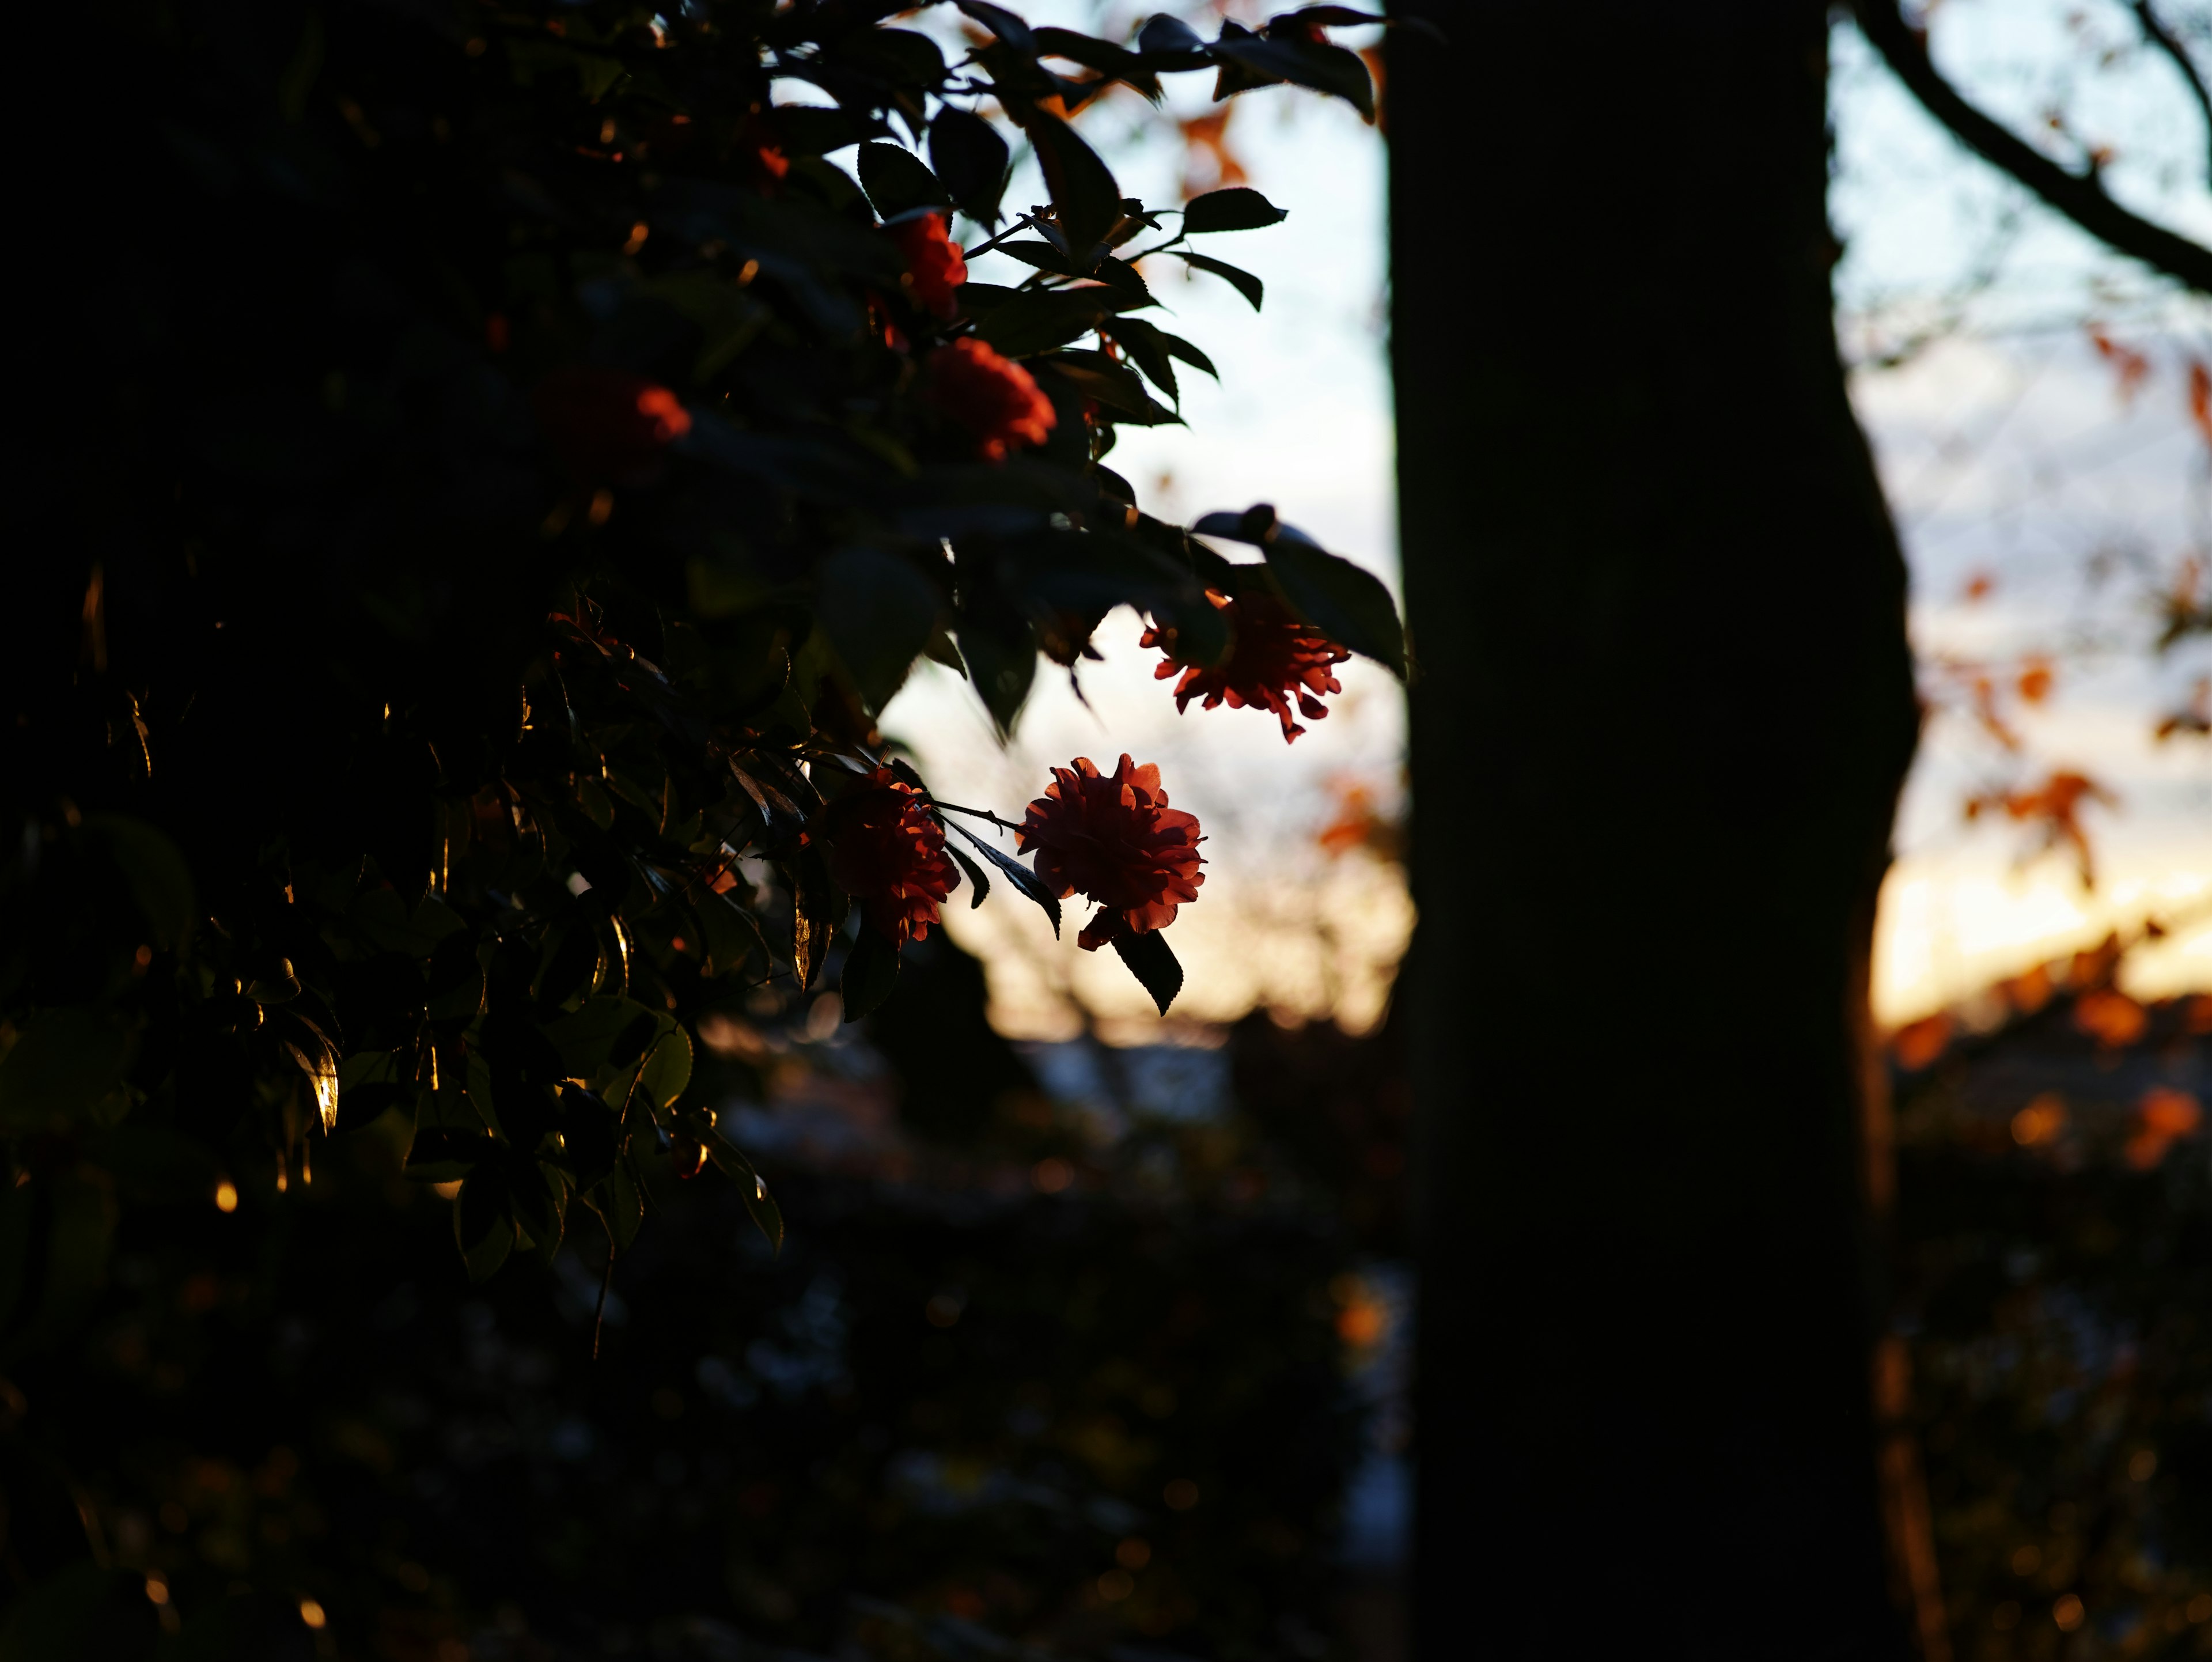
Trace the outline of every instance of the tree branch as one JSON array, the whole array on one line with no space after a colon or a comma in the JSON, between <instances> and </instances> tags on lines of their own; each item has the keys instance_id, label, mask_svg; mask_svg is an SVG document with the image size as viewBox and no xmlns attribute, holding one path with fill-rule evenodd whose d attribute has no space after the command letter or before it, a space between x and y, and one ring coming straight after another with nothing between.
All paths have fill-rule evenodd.
<instances>
[{"instance_id":1,"label":"tree branch","mask_svg":"<svg viewBox=\"0 0 2212 1662\"><path fill-rule=\"evenodd\" d=\"M2197 102L2206 124L2208 147L2208 179L2212 179L2212 93L2178 38L2165 27L2154 12L2149 0L2133 0L2132 7L2145 37L2174 63Z\"/></svg>"},{"instance_id":2,"label":"tree branch","mask_svg":"<svg viewBox=\"0 0 2212 1662\"><path fill-rule=\"evenodd\" d=\"M2133 214L2106 194L2094 172L2076 175L2044 155L1968 101L1936 70L1927 51L1925 33L1906 24L1897 0L1856 0L1854 10L1863 33L1923 107L1963 143L2024 186L2051 207L2108 245L2201 293L2212 295L2212 251Z\"/></svg>"}]
</instances>

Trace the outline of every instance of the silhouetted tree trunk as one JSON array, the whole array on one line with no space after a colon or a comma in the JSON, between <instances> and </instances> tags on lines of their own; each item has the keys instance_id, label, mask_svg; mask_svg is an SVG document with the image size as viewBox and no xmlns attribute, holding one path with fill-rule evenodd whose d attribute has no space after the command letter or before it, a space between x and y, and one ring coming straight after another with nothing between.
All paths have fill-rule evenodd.
<instances>
[{"instance_id":1,"label":"silhouetted tree trunk","mask_svg":"<svg viewBox=\"0 0 2212 1662\"><path fill-rule=\"evenodd\" d=\"M1417 1639L1422 1658L1891 1658L1905 1647L1883 1547L1869 1373L1880 1304L1875 1235L1887 1165L1865 1014L1869 933L1896 796L1917 734L1899 549L1846 396L1832 330L1826 180L1826 7L1814 3L1554 6L1430 0L1449 46L1395 35L1389 92L1403 548L1419 674L1413 691L1413 874L1422 930L1411 976L1422 1209Z\"/></svg>"}]
</instances>

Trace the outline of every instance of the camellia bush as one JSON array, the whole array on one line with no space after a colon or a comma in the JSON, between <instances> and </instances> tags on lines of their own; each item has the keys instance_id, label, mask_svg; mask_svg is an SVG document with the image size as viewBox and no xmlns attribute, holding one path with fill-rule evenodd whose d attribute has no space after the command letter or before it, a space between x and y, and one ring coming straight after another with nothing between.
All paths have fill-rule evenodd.
<instances>
[{"instance_id":1,"label":"camellia bush","mask_svg":"<svg viewBox=\"0 0 2212 1662\"><path fill-rule=\"evenodd\" d=\"M283 5L186 0L101 26L100 106L61 177L100 231L69 246L69 350L11 605L0 1004L0 1116L15 1183L0 1198L0 1311L13 1351L43 1342L99 1279L118 1201L222 1206L310 1181L319 1140L411 1117L408 1175L449 1187L469 1272L489 1276L519 1247L551 1257L586 1208L619 1253L645 1219L644 1148L734 1177L772 1239L783 1227L764 1184L690 1086L698 1019L744 996L836 982L849 1020L894 995L901 952L951 904L1090 904L1077 944L1115 950L1164 1011L1182 978L1163 932L1200 892L1200 829L1152 766L1075 758L1010 815L945 801L878 740L874 718L923 656L959 673L1005 730L1046 660L1073 667L1115 607L1141 612L1175 697L1316 718L1349 652L1403 669L1401 629L1384 588L1259 507L1179 527L1149 514L1109 461L1120 427L1176 423L1180 375L1212 373L1204 351L1164 328L1146 277L1186 265L1261 303L1261 282L1209 250L1284 215L1248 188L1164 207L1128 198L1070 118L1115 85L1157 100L1164 75L1209 73L1217 97L1288 82L1373 108L1367 70L1326 31L1376 19L1323 5L1206 39L1164 16L1119 45L962 0L964 56L866 4L822 3ZM1051 199L1018 211L1004 204L1018 144L1034 155ZM968 281L966 261L988 247L1030 268L1012 287ZM949 234L957 210L989 234L964 250Z\"/></svg>"}]
</instances>

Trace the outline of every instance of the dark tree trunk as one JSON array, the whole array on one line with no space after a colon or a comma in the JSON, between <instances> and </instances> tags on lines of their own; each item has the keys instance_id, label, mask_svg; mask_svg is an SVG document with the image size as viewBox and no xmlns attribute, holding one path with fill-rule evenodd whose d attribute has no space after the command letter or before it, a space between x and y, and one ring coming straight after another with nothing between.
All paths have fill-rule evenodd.
<instances>
[{"instance_id":1,"label":"dark tree trunk","mask_svg":"<svg viewBox=\"0 0 2212 1662\"><path fill-rule=\"evenodd\" d=\"M1866 988L1873 904L1916 725L1899 546L1846 397L1832 326L1826 186L1826 6L1813 3L1555 6L1431 0L1449 46L1395 34L1389 98L1402 535L1418 675L1412 698L1419 942L1409 975L1420 1129L1419 1507L1414 1623L1421 1658L1889 1658L1905 1647L1884 1551L1869 1370L1878 1321L1884 1111L1870 1100Z\"/></svg>"}]
</instances>

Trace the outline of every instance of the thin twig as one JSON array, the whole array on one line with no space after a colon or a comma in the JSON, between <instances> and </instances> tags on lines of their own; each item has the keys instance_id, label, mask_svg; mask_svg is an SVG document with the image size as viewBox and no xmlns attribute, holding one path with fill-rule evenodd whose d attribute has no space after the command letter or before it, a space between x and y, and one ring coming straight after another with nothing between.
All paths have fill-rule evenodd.
<instances>
[{"instance_id":1,"label":"thin twig","mask_svg":"<svg viewBox=\"0 0 2212 1662\"><path fill-rule=\"evenodd\" d=\"M963 260L970 260L995 249L1001 244L1021 231L1036 228L1040 215L1034 211L1011 224L1006 229L974 247L963 252Z\"/></svg>"},{"instance_id":2,"label":"thin twig","mask_svg":"<svg viewBox=\"0 0 2212 1662\"><path fill-rule=\"evenodd\" d=\"M990 812L950 803L933 797L930 801L932 806L942 810L957 813L984 819L1004 829L1018 831L1023 829L1019 824L1004 819Z\"/></svg>"},{"instance_id":3,"label":"thin twig","mask_svg":"<svg viewBox=\"0 0 2212 1662\"><path fill-rule=\"evenodd\" d=\"M2134 215L2106 194L2094 169L2077 175L2045 156L1970 102L1936 70L1928 51L1925 33L1907 24L1897 0L1856 0L1855 13L1867 38L1923 107L1966 145L2020 182L2052 208L2110 246L2201 293L2212 294L2212 250Z\"/></svg>"},{"instance_id":4,"label":"thin twig","mask_svg":"<svg viewBox=\"0 0 2212 1662\"><path fill-rule=\"evenodd\" d=\"M2208 179L2212 179L2212 92L2179 40L2167 29L2155 14L2148 0L2135 0L2132 8L2146 38L2174 62L2191 92L2206 122L2208 149Z\"/></svg>"}]
</instances>

